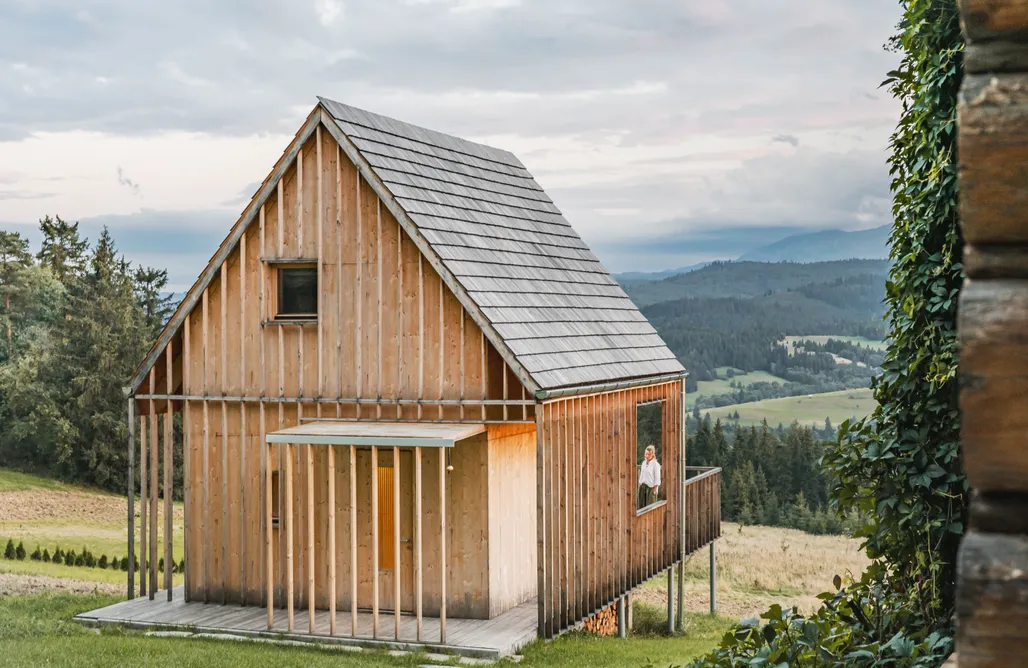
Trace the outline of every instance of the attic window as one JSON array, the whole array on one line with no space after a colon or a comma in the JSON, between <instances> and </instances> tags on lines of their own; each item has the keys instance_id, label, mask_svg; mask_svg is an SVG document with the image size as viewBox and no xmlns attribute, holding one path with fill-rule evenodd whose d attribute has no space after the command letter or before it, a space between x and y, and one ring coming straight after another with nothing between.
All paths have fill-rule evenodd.
<instances>
[{"instance_id":1,"label":"attic window","mask_svg":"<svg viewBox=\"0 0 1028 668\"><path fill-rule=\"evenodd\" d=\"M283 320L301 320L316 319L318 315L318 275L316 267L312 266L294 267L296 266L277 268L277 304L276 319Z\"/></svg>"}]
</instances>

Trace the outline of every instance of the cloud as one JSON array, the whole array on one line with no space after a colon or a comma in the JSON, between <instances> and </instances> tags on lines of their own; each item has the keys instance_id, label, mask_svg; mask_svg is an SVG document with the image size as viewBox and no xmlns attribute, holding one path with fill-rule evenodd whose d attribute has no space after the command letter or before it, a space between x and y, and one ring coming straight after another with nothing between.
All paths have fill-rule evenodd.
<instances>
[{"instance_id":1,"label":"cloud","mask_svg":"<svg viewBox=\"0 0 1028 668\"><path fill-rule=\"evenodd\" d=\"M117 178L119 183L127 188L135 195L139 195L139 184L134 182L124 175L122 167L117 167Z\"/></svg>"},{"instance_id":2,"label":"cloud","mask_svg":"<svg viewBox=\"0 0 1028 668\"><path fill-rule=\"evenodd\" d=\"M788 144L794 147L798 147L800 143L800 139L794 135L785 134L781 134L773 137L771 142L778 142Z\"/></svg>"}]
</instances>

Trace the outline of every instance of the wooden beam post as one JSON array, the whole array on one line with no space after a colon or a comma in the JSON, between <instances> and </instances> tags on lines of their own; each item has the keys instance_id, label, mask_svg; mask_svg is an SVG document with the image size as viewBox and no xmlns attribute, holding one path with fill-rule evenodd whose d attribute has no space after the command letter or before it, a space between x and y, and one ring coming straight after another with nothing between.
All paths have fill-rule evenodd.
<instances>
[{"instance_id":1,"label":"wooden beam post","mask_svg":"<svg viewBox=\"0 0 1028 668\"><path fill-rule=\"evenodd\" d=\"M373 638L377 638L379 631L379 545L380 539L378 513L379 513L378 492L378 454L376 446L371 446L370 450L371 458L370 472L371 476L371 498L372 550L373 592L372 608L373 612Z\"/></svg>"},{"instance_id":2,"label":"wooden beam post","mask_svg":"<svg viewBox=\"0 0 1028 668\"><path fill-rule=\"evenodd\" d=\"M280 517L280 524L285 522L285 529L284 533L286 546L285 557L287 620L288 632L294 632L294 581L293 558L293 479L292 446L284 443L283 447L285 451L284 462L284 470L283 474L285 487L284 501L285 507L284 517Z\"/></svg>"},{"instance_id":3,"label":"wooden beam post","mask_svg":"<svg viewBox=\"0 0 1028 668\"><path fill-rule=\"evenodd\" d=\"M316 591L315 566L315 544L314 497L314 455L313 446L309 444L305 447L306 455L307 478L306 483L307 554L307 601L309 621L309 630L311 634L315 633Z\"/></svg>"},{"instance_id":4,"label":"wooden beam post","mask_svg":"<svg viewBox=\"0 0 1028 668\"><path fill-rule=\"evenodd\" d=\"M172 602L173 596L173 507L172 503L173 491L173 421L172 402L169 398L166 402L164 440L164 511L165 515L164 532L164 561L165 565L164 582L167 593L167 600ZM166 386L168 395L173 394L173 347L175 339L171 338L169 342L165 353L166 359ZM185 364L184 356L181 363Z\"/></svg>"},{"instance_id":5,"label":"wooden beam post","mask_svg":"<svg viewBox=\"0 0 1028 668\"><path fill-rule=\"evenodd\" d=\"M337 567L336 548L337 536L336 513L336 445L328 445L328 452L327 472L328 480L328 550L329 562L328 567L329 617L330 635L336 635L337 629L336 619L337 605Z\"/></svg>"},{"instance_id":6,"label":"wooden beam post","mask_svg":"<svg viewBox=\"0 0 1028 668\"><path fill-rule=\"evenodd\" d=\"M193 567L190 558L191 540L190 536L192 529L190 521L192 505L191 495L192 491L191 480L191 457L190 452L192 443L190 438L191 428L190 403L187 399L182 401L183 450L184 528L183 540L184 578L184 600L188 603L191 599L192 576L191 572ZM189 373L191 356L190 331L190 314L187 313L183 325L182 385L184 394L188 396L192 391Z\"/></svg>"},{"instance_id":7,"label":"wooden beam post","mask_svg":"<svg viewBox=\"0 0 1028 668\"><path fill-rule=\"evenodd\" d=\"M148 560L147 537L148 523L147 519L148 505L147 497L148 491L148 483L147 478L149 462L147 452L148 448L147 419L146 414L140 414L140 520L139 573L140 577L139 590L140 596L146 595L148 573L146 564Z\"/></svg>"},{"instance_id":8,"label":"wooden beam post","mask_svg":"<svg viewBox=\"0 0 1028 668\"><path fill-rule=\"evenodd\" d=\"M351 618L351 635L356 638L358 631L357 590L358 585L357 568L358 549L357 544L357 511L356 506L357 502L356 485L357 471L356 460L356 446L350 445L349 450L350 472L349 477L350 505L350 570Z\"/></svg>"},{"instance_id":9,"label":"wooden beam post","mask_svg":"<svg viewBox=\"0 0 1028 668\"><path fill-rule=\"evenodd\" d=\"M274 622L274 579L272 575L274 571L273 531L272 524L273 513L272 496L272 446L262 440L261 447L264 452L265 469L264 484L264 512L265 526L264 541L266 564L266 573L265 582L268 631L273 630Z\"/></svg>"},{"instance_id":10,"label":"wooden beam post","mask_svg":"<svg viewBox=\"0 0 1028 668\"><path fill-rule=\"evenodd\" d=\"M128 452L127 491L128 500L127 519L127 543L128 549L127 584L127 599L131 600L135 597L134 564L133 554L135 545L134 514L135 488L134 478L135 456L135 403L134 398L130 396L127 401Z\"/></svg>"},{"instance_id":11,"label":"wooden beam post","mask_svg":"<svg viewBox=\"0 0 1028 668\"><path fill-rule=\"evenodd\" d=\"M423 631L423 570L422 525L422 449L419 445L415 450L415 470L414 474L415 492L414 521L414 535L415 583L415 601L416 623L417 632L416 637L417 641L421 642Z\"/></svg>"},{"instance_id":12,"label":"wooden beam post","mask_svg":"<svg viewBox=\"0 0 1028 668\"><path fill-rule=\"evenodd\" d=\"M394 530L393 543L394 541L393 584L394 618L395 636L396 640L400 640L401 612L401 598L400 594L401 580L400 575L402 571L401 567L400 502L400 447L393 446L393 508L394 514L393 518Z\"/></svg>"},{"instance_id":13,"label":"wooden beam post","mask_svg":"<svg viewBox=\"0 0 1028 668\"><path fill-rule=\"evenodd\" d=\"M683 379L680 383L679 429L678 486L678 514L679 518L678 527L679 533L678 562L677 616L677 628L678 632L684 632L684 564L686 554L686 525L687 521L685 501L686 479L687 472L686 423L687 407L686 384Z\"/></svg>"},{"instance_id":14,"label":"wooden beam post","mask_svg":"<svg viewBox=\"0 0 1028 668\"><path fill-rule=\"evenodd\" d=\"M446 483L446 451L443 447L439 452L440 522L441 526L440 541L440 574L441 579L440 588L441 593L440 610L440 643L445 645L446 639L447 578L448 570L448 564L446 552L447 538L447 532Z\"/></svg>"},{"instance_id":15,"label":"wooden beam post","mask_svg":"<svg viewBox=\"0 0 1028 668\"><path fill-rule=\"evenodd\" d=\"M148 542L149 564L149 586L148 595L150 600L154 600L158 582L157 568L158 564L158 475L159 451L158 446L160 437L158 424L159 418L154 401L152 398L149 402L150 434L150 470L149 474L150 492L150 500L149 518L150 522ZM151 367L150 376L150 385L151 395L155 393L155 369Z\"/></svg>"}]
</instances>

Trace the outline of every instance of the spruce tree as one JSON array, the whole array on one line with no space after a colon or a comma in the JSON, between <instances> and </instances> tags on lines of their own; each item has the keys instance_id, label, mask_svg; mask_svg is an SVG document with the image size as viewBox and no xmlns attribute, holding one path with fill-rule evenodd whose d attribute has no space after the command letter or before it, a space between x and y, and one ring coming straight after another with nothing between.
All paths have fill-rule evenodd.
<instances>
[{"instance_id":1,"label":"spruce tree","mask_svg":"<svg viewBox=\"0 0 1028 668\"><path fill-rule=\"evenodd\" d=\"M43 237L41 249L37 255L40 264L49 268L62 284L67 285L81 272L85 259L89 240L79 238L78 222L69 223L57 216L53 219L48 215L39 221L39 227Z\"/></svg>"},{"instance_id":2,"label":"spruce tree","mask_svg":"<svg viewBox=\"0 0 1028 668\"><path fill-rule=\"evenodd\" d=\"M170 297L164 293L168 280L168 274L166 270L161 270L149 267L138 267L134 273L134 279L136 295L143 312L144 320L152 338L156 338L173 311Z\"/></svg>"}]
</instances>

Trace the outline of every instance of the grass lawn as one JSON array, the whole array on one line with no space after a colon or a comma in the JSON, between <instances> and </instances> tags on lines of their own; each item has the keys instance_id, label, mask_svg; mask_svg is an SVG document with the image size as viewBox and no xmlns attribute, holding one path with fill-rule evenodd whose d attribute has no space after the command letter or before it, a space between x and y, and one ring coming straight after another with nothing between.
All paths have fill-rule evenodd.
<instances>
[{"instance_id":1,"label":"grass lawn","mask_svg":"<svg viewBox=\"0 0 1028 668\"><path fill-rule=\"evenodd\" d=\"M711 416L712 420L719 418L724 422L729 414L734 414L737 410L740 416L739 425L744 426L759 425L765 418L770 426L775 427L780 423L787 426L795 420L801 424L823 426L826 417L830 418L834 426L847 419L865 417L873 411L876 405L870 389L855 389L835 392L767 400L727 406L702 411Z\"/></svg>"},{"instance_id":2,"label":"grass lawn","mask_svg":"<svg viewBox=\"0 0 1028 668\"><path fill-rule=\"evenodd\" d=\"M0 596L0 644L3 648L3 664L9 666L121 666L287 666L417 666L426 663L426 657L418 654L394 657L382 652L352 652L315 648L279 647L259 643L171 638L149 638L139 633L108 629L97 632L71 621L74 614L115 602L115 597L96 595L39 594L22 596ZM599 638L575 632L550 643L537 642L526 648L521 666L546 668L569 667L641 666L651 661L657 665L684 662L710 650L720 639L731 623L728 619L689 614L687 634L674 637L663 637L658 635L634 636L627 639Z\"/></svg>"},{"instance_id":3,"label":"grass lawn","mask_svg":"<svg viewBox=\"0 0 1028 668\"><path fill-rule=\"evenodd\" d=\"M887 346L887 342L878 340L867 339L863 337L843 336L832 335L834 336L816 335L818 336L787 336L784 340L786 344L791 350L792 346L795 342L805 340L820 344L826 343L830 338L839 341L848 342L855 345L858 344L863 347L878 350L884 350Z\"/></svg>"},{"instance_id":4,"label":"grass lawn","mask_svg":"<svg viewBox=\"0 0 1028 668\"><path fill-rule=\"evenodd\" d=\"M728 378L726 372L729 367L721 367L717 369L718 379L710 381L701 381L697 383L698 388L696 392L687 395L687 400L700 396L712 396L730 393L736 390L729 385L734 381L745 386L753 383L762 382L783 384L787 381L764 371L742 372L736 371L733 378Z\"/></svg>"},{"instance_id":5,"label":"grass lawn","mask_svg":"<svg viewBox=\"0 0 1028 668\"><path fill-rule=\"evenodd\" d=\"M0 492L9 492L33 490L39 489L54 490L68 490L73 488L61 482L54 480L33 475L4 469L0 469Z\"/></svg>"}]
</instances>

